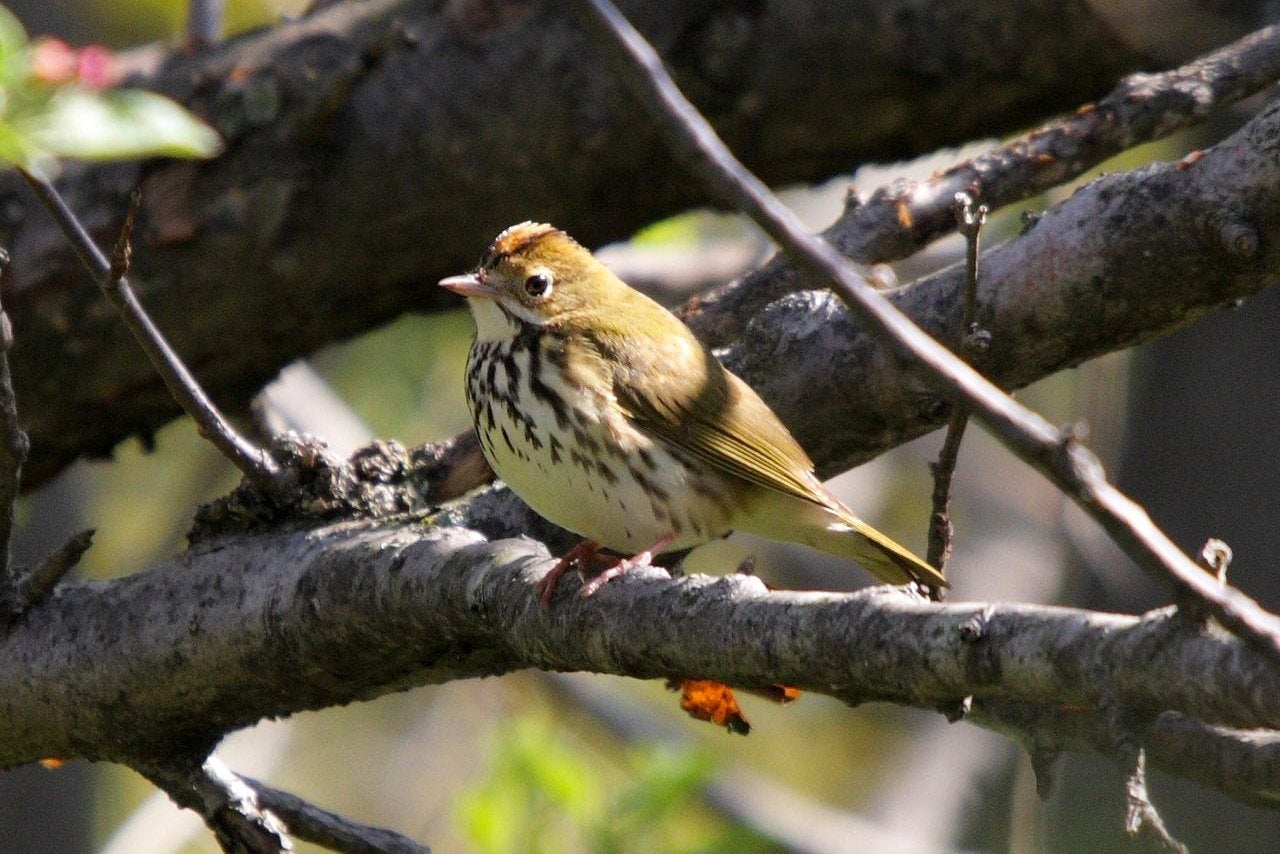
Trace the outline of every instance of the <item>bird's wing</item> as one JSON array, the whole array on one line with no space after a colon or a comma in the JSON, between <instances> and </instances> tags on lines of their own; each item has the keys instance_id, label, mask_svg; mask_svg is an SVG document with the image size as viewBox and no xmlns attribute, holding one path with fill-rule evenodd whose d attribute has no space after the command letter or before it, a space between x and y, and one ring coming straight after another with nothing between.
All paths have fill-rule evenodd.
<instances>
[{"instance_id":1,"label":"bird's wing","mask_svg":"<svg viewBox=\"0 0 1280 854\"><path fill-rule=\"evenodd\" d=\"M755 485L801 499L828 510L846 526L843 532L823 524L821 541L808 538L798 540L835 554L853 558L882 580L899 584L912 579L947 587L945 576L902 546L859 519L828 492L813 473L813 463L778 418L750 387L723 367L682 327L684 334L672 327L669 335L641 340L618 336L616 347L632 346L634 351L601 352L601 363L612 366L615 403L636 428L681 449L720 470Z\"/></svg>"},{"instance_id":2,"label":"bird's wing","mask_svg":"<svg viewBox=\"0 0 1280 854\"><path fill-rule=\"evenodd\" d=\"M814 464L775 414L748 385L720 365L691 335L668 338L659 346L633 347L631 352L614 354L614 394L619 407L637 428L674 445L717 468L756 485L790 494L837 511L841 509L813 474Z\"/></svg>"}]
</instances>

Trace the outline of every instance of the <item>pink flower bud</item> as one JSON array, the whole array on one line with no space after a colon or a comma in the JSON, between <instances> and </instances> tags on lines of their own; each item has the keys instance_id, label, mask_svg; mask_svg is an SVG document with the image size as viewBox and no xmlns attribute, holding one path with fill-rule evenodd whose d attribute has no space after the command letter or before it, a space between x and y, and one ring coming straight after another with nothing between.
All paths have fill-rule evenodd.
<instances>
[{"instance_id":1,"label":"pink flower bud","mask_svg":"<svg viewBox=\"0 0 1280 854\"><path fill-rule=\"evenodd\" d=\"M91 89L105 89L117 83L118 71L115 66L113 55L107 48L99 45L88 45L79 52L76 72L76 76L82 84Z\"/></svg>"},{"instance_id":2,"label":"pink flower bud","mask_svg":"<svg viewBox=\"0 0 1280 854\"><path fill-rule=\"evenodd\" d=\"M51 84L64 84L77 78L78 62L76 52L63 41L55 38L44 38L34 44L31 55L31 74L37 80Z\"/></svg>"}]
</instances>

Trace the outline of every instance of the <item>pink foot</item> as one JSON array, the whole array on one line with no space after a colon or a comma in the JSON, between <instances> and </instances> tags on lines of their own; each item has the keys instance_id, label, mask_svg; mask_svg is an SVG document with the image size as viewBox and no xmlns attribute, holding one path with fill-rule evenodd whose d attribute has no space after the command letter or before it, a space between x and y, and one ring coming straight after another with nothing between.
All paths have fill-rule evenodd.
<instances>
[{"instance_id":1,"label":"pink foot","mask_svg":"<svg viewBox=\"0 0 1280 854\"><path fill-rule=\"evenodd\" d=\"M561 577L571 568L576 566L581 573L601 548L600 544L591 540L584 540L564 555L558 562L536 585L535 590L542 609L548 611Z\"/></svg>"},{"instance_id":2,"label":"pink foot","mask_svg":"<svg viewBox=\"0 0 1280 854\"><path fill-rule=\"evenodd\" d=\"M609 581L626 573L635 568L650 565L657 554L674 539L674 534L666 534L648 548L631 557L619 561L608 567L599 573L589 578L585 578L578 594L580 598L589 598Z\"/></svg>"}]
</instances>

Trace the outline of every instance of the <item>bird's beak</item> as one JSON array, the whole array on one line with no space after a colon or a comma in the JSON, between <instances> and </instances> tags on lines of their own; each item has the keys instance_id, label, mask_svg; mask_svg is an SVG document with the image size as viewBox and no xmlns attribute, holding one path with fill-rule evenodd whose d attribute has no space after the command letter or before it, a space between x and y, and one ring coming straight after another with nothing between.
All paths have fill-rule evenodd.
<instances>
[{"instance_id":1,"label":"bird's beak","mask_svg":"<svg viewBox=\"0 0 1280 854\"><path fill-rule=\"evenodd\" d=\"M488 285L475 273L468 273L444 278L437 283L442 287L466 297L491 297L496 295L496 291Z\"/></svg>"}]
</instances>

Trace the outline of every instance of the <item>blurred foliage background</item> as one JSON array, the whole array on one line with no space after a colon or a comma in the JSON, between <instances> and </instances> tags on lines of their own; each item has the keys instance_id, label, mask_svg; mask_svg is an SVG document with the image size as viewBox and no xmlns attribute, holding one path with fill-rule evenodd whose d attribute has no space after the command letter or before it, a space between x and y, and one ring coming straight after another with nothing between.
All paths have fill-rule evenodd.
<instances>
[{"instance_id":1,"label":"blurred foliage background","mask_svg":"<svg viewBox=\"0 0 1280 854\"><path fill-rule=\"evenodd\" d=\"M784 709L747 696L744 707L756 730L745 740L687 720L663 685L603 677L550 678L528 674L421 689L373 702L270 722L230 737L223 752L230 765L361 821L393 827L446 852L780 851L780 847L735 819L731 801L762 779L778 789L743 808L764 825L789 822L819 840L843 833L850 851L1124 851L1122 781L1101 759L1070 757L1048 802L1038 801L1027 762L1008 741L966 724L947 725L940 716L880 705L854 709L811 695ZM1137 353L1104 358L1043 382L1020 395L1054 421L1088 423L1091 446L1189 550L1213 534L1236 548L1233 580L1274 607L1280 594L1265 565L1275 543L1277 400L1274 336L1280 300L1266 293L1241 311L1220 315ZM970 431L957 472L955 598L1063 603L1130 611L1166 601L1062 496L976 431ZM30 560L85 526L99 530L83 571L100 579L135 570L179 550L196 505L229 489L234 473L185 421L160 431L153 451L126 443L110 461L81 464L22 502L17 560ZM204 828L127 769L74 762L58 770L27 768L0 774L0 852L215 852ZM309 362L373 436L413 443L451 436L467 424L460 377L472 327L463 312L409 318L315 355ZM735 217L697 211L653 226L629 243L604 249L608 262L671 304L699 286L724 280L759 262L771 249L755 230ZM838 479L838 489L870 522L923 551L932 460L941 437L929 435ZM177 0L35 0L10 4L32 32L118 47L177 36L187 5ZM1279 830L1271 817L1156 774L1152 791L1174 833L1205 850L1267 850ZM867 582L836 560L737 537L695 551L687 568L721 572L754 553L770 580L782 586L841 589ZM851 180L866 193L905 169L924 175L964 154L949 151L907 166L871 167L820 188L790 190L788 198L815 228L834 218ZM1107 171L1178 156L1231 130L1227 117L1180 138L1127 153ZM230 0L226 19L232 32L301 12L302 0ZM943 241L897 268L902 281L961 257L959 238ZM988 246L1017 232L1019 210L993 215L983 237ZM600 703L621 713L602 717Z\"/></svg>"}]
</instances>

